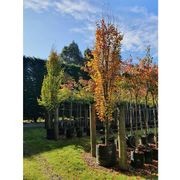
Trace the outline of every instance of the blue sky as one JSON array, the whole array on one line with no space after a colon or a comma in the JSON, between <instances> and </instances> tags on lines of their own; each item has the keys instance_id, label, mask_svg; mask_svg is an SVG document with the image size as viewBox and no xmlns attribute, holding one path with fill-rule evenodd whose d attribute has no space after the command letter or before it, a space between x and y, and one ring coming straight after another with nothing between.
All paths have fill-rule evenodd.
<instances>
[{"instance_id":1,"label":"blue sky","mask_svg":"<svg viewBox=\"0 0 180 180\"><path fill-rule=\"evenodd\" d=\"M151 47L151 53L156 63L158 60L158 0L80 0L24 0L23 33L23 53L27 56L33 56L45 59L47 58L53 45L57 50L59 54L63 47L74 41L78 44L82 54L87 47L92 48L94 43L94 35L97 21L103 16L111 15L111 20L114 21L124 36L122 43L122 58L126 59L131 55L135 59L138 57L143 57L145 54L145 49L149 44Z\"/></svg>"}]
</instances>

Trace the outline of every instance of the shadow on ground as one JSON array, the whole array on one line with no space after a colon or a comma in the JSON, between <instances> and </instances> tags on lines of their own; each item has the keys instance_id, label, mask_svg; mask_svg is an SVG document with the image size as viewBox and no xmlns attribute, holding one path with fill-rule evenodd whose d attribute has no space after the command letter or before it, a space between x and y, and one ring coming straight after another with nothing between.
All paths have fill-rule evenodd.
<instances>
[{"instance_id":1,"label":"shadow on ground","mask_svg":"<svg viewBox=\"0 0 180 180\"><path fill-rule=\"evenodd\" d=\"M50 140L46 139L46 130L42 127L24 127L23 130L23 153L24 157L28 157L34 155L44 152L49 151L56 149L62 148L70 145L74 145L75 147L83 149L85 152L89 152L90 150L89 137L85 137L79 138L75 137L71 139L65 139L61 137L60 138L60 139L56 141L54 140Z\"/></svg>"}]
</instances>

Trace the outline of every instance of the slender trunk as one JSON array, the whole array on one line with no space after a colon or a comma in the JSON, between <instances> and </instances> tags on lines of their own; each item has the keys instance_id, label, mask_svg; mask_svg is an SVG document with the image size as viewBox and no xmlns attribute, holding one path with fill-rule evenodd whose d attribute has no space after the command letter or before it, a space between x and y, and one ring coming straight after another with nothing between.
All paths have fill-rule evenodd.
<instances>
[{"instance_id":1,"label":"slender trunk","mask_svg":"<svg viewBox=\"0 0 180 180\"><path fill-rule=\"evenodd\" d=\"M87 128L88 115L87 104L85 107L85 128Z\"/></svg>"},{"instance_id":2,"label":"slender trunk","mask_svg":"<svg viewBox=\"0 0 180 180\"><path fill-rule=\"evenodd\" d=\"M80 102L80 105L79 115L80 123L80 128L82 125L82 107Z\"/></svg>"},{"instance_id":3,"label":"slender trunk","mask_svg":"<svg viewBox=\"0 0 180 180\"><path fill-rule=\"evenodd\" d=\"M127 124L129 128L129 125L130 125L130 121L129 121L129 106L128 103L126 103L126 113L125 114L126 115L126 118L125 118L125 129ZM116 122L117 125L117 122ZM117 111L116 111L117 112ZM117 114L117 113L116 113Z\"/></svg>"},{"instance_id":4,"label":"slender trunk","mask_svg":"<svg viewBox=\"0 0 180 180\"><path fill-rule=\"evenodd\" d=\"M80 126L79 113L79 104L77 104L77 120L78 128Z\"/></svg>"},{"instance_id":5,"label":"slender trunk","mask_svg":"<svg viewBox=\"0 0 180 180\"><path fill-rule=\"evenodd\" d=\"M147 101L148 93L145 97L145 135L147 135L148 131L148 114Z\"/></svg>"},{"instance_id":6,"label":"slender trunk","mask_svg":"<svg viewBox=\"0 0 180 180\"><path fill-rule=\"evenodd\" d=\"M137 119L138 121L137 114L137 109L138 111L137 106L137 98L136 96L135 103L135 121L136 125L135 123L136 129L136 133L138 130L138 122Z\"/></svg>"},{"instance_id":7,"label":"slender trunk","mask_svg":"<svg viewBox=\"0 0 180 180\"><path fill-rule=\"evenodd\" d=\"M94 104L93 104L89 106L90 118L90 136L91 150L91 154L94 158L96 155L96 125L95 112L95 108Z\"/></svg>"},{"instance_id":8,"label":"slender trunk","mask_svg":"<svg viewBox=\"0 0 180 180\"><path fill-rule=\"evenodd\" d=\"M135 140L136 148L138 145L138 141L139 143L138 136L138 128L137 115L137 97L136 95L135 102L135 125L136 129L135 134Z\"/></svg>"},{"instance_id":9,"label":"slender trunk","mask_svg":"<svg viewBox=\"0 0 180 180\"><path fill-rule=\"evenodd\" d=\"M132 115L132 104L130 102L130 128L131 136L133 133L133 128Z\"/></svg>"},{"instance_id":10,"label":"slender trunk","mask_svg":"<svg viewBox=\"0 0 180 180\"><path fill-rule=\"evenodd\" d=\"M58 125L59 119L59 113L58 115L59 111L57 106L54 113L54 134L55 140L58 140L59 136L59 129Z\"/></svg>"},{"instance_id":11,"label":"slender trunk","mask_svg":"<svg viewBox=\"0 0 180 180\"><path fill-rule=\"evenodd\" d=\"M105 123L105 145L108 145L109 133L109 123L108 118L106 118Z\"/></svg>"},{"instance_id":12,"label":"slender trunk","mask_svg":"<svg viewBox=\"0 0 180 180\"><path fill-rule=\"evenodd\" d=\"M156 119L156 115L155 110L157 106L156 105L154 100L154 96L152 94L153 100L153 113L154 127L154 133L156 138L155 143L157 148L157 133L158 135L156 122L157 120Z\"/></svg>"},{"instance_id":13,"label":"slender trunk","mask_svg":"<svg viewBox=\"0 0 180 180\"><path fill-rule=\"evenodd\" d=\"M70 118L72 121L72 106L73 108L72 102L70 102Z\"/></svg>"},{"instance_id":14,"label":"slender trunk","mask_svg":"<svg viewBox=\"0 0 180 180\"><path fill-rule=\"evenodd\" d=\"M51 113L52 112L48 111L47 124L47 129L50 129L51 127Z\"/></svg>"},{"instance_id":15,"label":"slender trunk","mask_svg":"<svg viewBox=\"0 0 180 180\"><path fill-rule=\"evenodd\" d=\"M119 148L118 146L119 152L119 163L120 169L125 170L129 169L128 168L127 157L127 149L126 140L125 123L125 112L124 107L121 107L121 109L117 108L118 116L118 142L119 142L118 144Z\"/></svg>"},{"instance_id":16,"label":"slender trunk","mask_svg":"<svg viewBox=\"0 0 180 180\"><path fill-rule=\"evenodd\" d=\"M143 131L142 122L141 109L141 105L139 105L139 119L140 123L141 133Z\"/></svg>"},{"instance_id":17,"label":"slender trunk","mask_svg":"<svg viewBox=\"0 0 180 180\"><path fill-rule=\"evenodd\" d=\"M65 106L63 102L63 107L62 111L63 109L62 114L62 119L64 122L64 112Z\"/></svg>"}]
</instances>

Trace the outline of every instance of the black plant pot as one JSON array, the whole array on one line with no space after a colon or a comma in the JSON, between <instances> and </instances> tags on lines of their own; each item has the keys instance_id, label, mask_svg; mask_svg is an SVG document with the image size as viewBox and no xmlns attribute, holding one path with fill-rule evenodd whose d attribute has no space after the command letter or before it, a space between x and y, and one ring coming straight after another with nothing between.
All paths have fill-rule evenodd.
<instances>
[{"instance_id":1,"label":"black plant pot","mask_svg":"<svg viewBox=\"0 0 180 180\"><path fill-rule=\"evenodd\" d=\"M101 166L107 167L111 167L115 165L116 161L116 148L115 144L103 145L105 144L100 144L96 146L96 157L97 163Z\"/></svg>"},{"instance_id":2,"label":"black plant pot","mask_svg":"<svg viewBox=\"0 0 180 180\"><path fill-rule=\"evenodd\" d=\"M131 135L132 136L128 136L126 139L126 142L128 147L133 148L135 147L135 137Z\"/></svg>"},{"instance_id":3,"label":"black plant pot","mask_svg":"<svg viewBox=\"0 0 180 180\"><path fill-rule=\"evenodd\" d=\"M152 150L144 150L143 153L144 151L145 163L150 164L152 163L152 158L153 160L152 155Z\"/></svg>"},{"instance_id":4,"label":"black plant pot","mask_svg":"<svg viewBox=\"0 0 180 180\"><path fill-rule=\"evenodd\" d=\"M142 136L141 139L141 141L143 145L147 145L147 137L146 136Z\"/></svg>"},{"instance_id":5,"label":"black plant pot","mask_svg":"<svg viewBox=\"0 0 180 180\"><path fill-rule=\"evenodd\" d=\"M59 135L64 135L65 133L64 128L59 128Z\"/></svg>"},{"instance_id":6,"label":"black plant pot","mask_svg":"<svg viewBox=\"0 0 180 180\"><path fill-rule=\"evenodd\" d=\"M73 136L73 129L72 128L68 128L66 131L66 138L72 138Z\"/></svg>"},{"instance_id":7,"label":"black plant pot","mask_svg":"<svg viewBox=\"0 0 180 180\"><path fill-rule=\"evenodd\" d=\"M85 126L83 129L84 134L85 132L86 134L87 129Z\"/></svg>"},{"instance_id":8,"label":"black plant pot","mask_svg":"<svg viewBox=\"0 0 180 180\"><path fill-rule=\"evenodd\" d=\"M77 133L77 137L82 137L82 130L81 129L77 129L76 131Z\"/></svg>"},{"instance_id":9,"label":"black plant pot","mask_svg":"<svg viewBox=\"0 0 180 180\"><path fill-rule=\"evenodd\" d=\"M144 166L145 159L144 154L144 152L138 151L139 152L133 151L132 150L131 165L135 168L143 168Z\"/></svg>"},{"instance_id":10,"label":"black plant pot","mask_svg":"<svg viewBox=\"0 0 180 180\"><path fill-rule=\"evenodd\" d=\"M150 133L149 135L148 133L147 139L148 143L154 144L155 143L154 140L154 133Z\"/></svg>"},{"instance_id":11,"label":"black plant pot","mask_svg":"<svg viewBox=\"0 0 180 180\"><path fill-rule=\"evenodd\" d=\"M86 128L86 135L89 136L90 136L90 128Z\"/></svg>"},{"instance_id":12,"label":"black plant pot","mask_svg":"<svg viewBox=\"0 0 180 180\"><path fill-rule=\"evenodd\" d=\"M152 157L154 160L158 160L158 149L157 148L153 148L152 151Z\"/></svg>"},{"instance_id":13,"label":"black plant pot","mask_svg":"<svg viewBox=\"0 0 180 180\"><path fill-rule=\"evenodd\" d=\"M54 129L47 129L46 134L47 132L46 137L48 140L53 140L54 138Z\"/></svg>"}]
</instances>

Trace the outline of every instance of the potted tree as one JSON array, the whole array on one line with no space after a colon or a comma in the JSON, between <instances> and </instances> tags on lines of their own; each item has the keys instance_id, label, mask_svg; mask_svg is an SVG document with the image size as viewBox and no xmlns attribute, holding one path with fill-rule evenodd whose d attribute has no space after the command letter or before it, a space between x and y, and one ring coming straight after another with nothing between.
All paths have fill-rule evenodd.
<instances>
[{"instance_id":1,"label":"potted tree","mask_svg":"<svg viewBox=\"0 0 180 180\"><path fill-rule=\"evenodd\" d=\"M47 70L47 74L44 78L41 91L41 96L39 100L38 98L38 103L46 108L48 112L48 120L47 137L48 139L52 139L52 131L54 131L54 138L56 141L59 137L59 126L58 122L59 118L58 116L59 102L59 97L58 99L59 92L59 88L62 82L63 78L64 75L63 70L56 51L54 50L52 50L46 64ZM51 119L51 112L55 113L54 114L54 122L53 127L50 127Z\"/></svg>"},{"instance_id":2,"label":"potted tree","mask_svg":"<svg viewBox=\"0 0 180 180\"><path fill-rule=\"evenodd\" d=\"M114 143L109 143L109 128L115 103L112 98L114 93L116 93L116 81L118 77L119 73L120 65L120 52L121 42L123 37L114 25L110 23L106 23L103 18L97 25L96 31L95 46L92 52L92 55L90 61L88 61L86 66L90 76L94 83L94 97L96 112L99 119L104 122L105 130L105 143L97 145L96 154L97 161L100 165L105 166L111 166L115 164L116 160L116 147Z\"/></svg>"}]
</instances>

